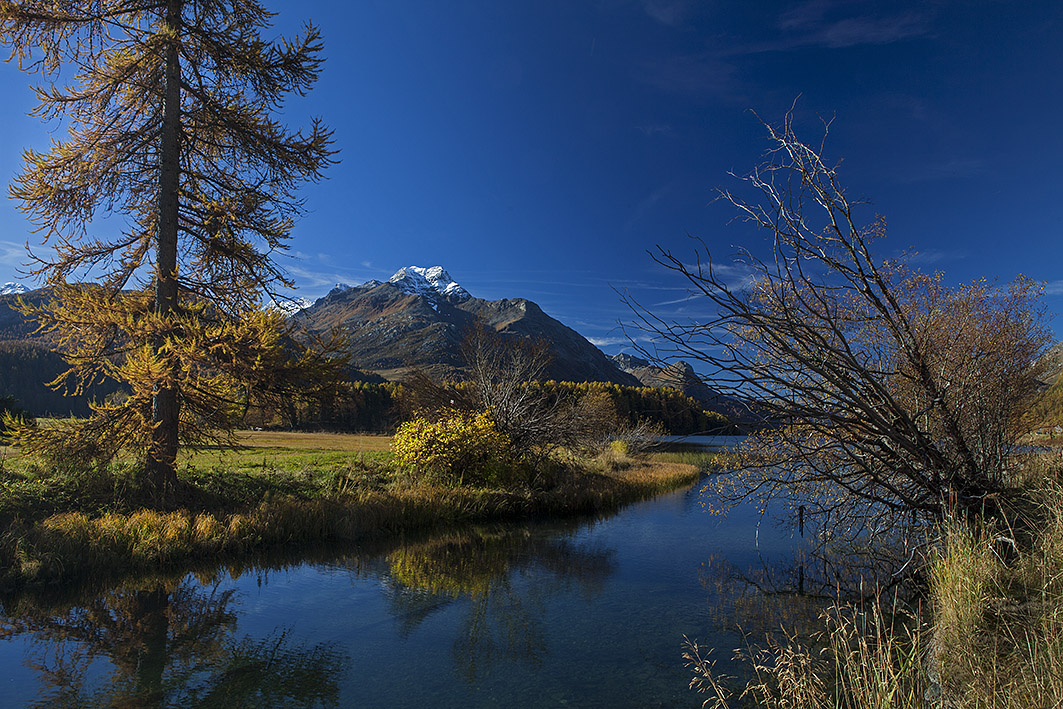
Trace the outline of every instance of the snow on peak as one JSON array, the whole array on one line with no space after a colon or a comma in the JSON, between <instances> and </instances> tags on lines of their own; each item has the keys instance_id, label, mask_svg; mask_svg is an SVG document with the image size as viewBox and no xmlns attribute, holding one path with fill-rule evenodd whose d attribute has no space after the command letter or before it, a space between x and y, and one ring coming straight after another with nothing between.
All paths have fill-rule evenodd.
<instances>
[{"instance_id":1,"label":"snow on peak","mask_svg":"<svg viewBox=\"0 0 1063 709\"><path fill-rule=\"evenodd\" d=\"M29 292L29 288L19 283L12 282L8 282L0 286L0 295L20 295Z\"/></svg>"},{"instance_id":2,"label":"snow on peak","mask_svg":"<svg viewBox=\"0 0 1063 709\"><path fill-rule=\"evenodd\" d=\"M293 299L276 300L270 306L281 311L286 315L290 316L313 305L316 301L303 297L291 298Z\"/></svg>"},{"instance_id":3,"label":"snow on peak","mask_svg":"<svg viewBox=\"0 0 1063 709\"><path fill-rule=\"evenodd\" d=\"M389 282L397 286L405 292L422 295L430 297L440 295L458 300L464 300L471 297L467 291L452 279L449 273L440 266L434 266L426 268L417 266L408 266L401 269L390 278Z\"/></svg>"}]
</instances>

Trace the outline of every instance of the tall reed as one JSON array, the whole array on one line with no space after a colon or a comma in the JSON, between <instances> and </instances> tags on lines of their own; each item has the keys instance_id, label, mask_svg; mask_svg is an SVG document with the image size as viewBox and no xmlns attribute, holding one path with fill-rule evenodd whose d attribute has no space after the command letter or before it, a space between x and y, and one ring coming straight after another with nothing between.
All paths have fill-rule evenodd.
<instances>
[{"instance_id":1,"label":"tall reed","mask_svg":"<svg viewBox=\"0 0 1063 709\"><path fill-rule=\"evenodd\" d=\"M752 677L741 685L717 673L710 655L694 641L685 640L683 657L692 674L691 687L708 696L703 706L724 709L742 706L800 709L823 707L870 709L929 707L955 709L1035 709L1063 707L1063 463L1042 458L1025 462L1022 492L1014 495L1003 518L992 521L951 516L943 524L937 550L926 559L927 602L914 610L874 602L867 608L837 604L822 615L820 633L810 638L781 632L759 647L748 646L736 653Z\"/></svg>"}]
</instances>

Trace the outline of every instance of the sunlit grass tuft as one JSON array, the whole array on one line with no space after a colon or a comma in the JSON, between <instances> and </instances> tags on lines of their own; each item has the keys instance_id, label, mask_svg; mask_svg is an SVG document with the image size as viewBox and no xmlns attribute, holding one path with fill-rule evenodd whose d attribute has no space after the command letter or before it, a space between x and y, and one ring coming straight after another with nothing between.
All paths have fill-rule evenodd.
<instances>
[{"instance_id":1,"label":"sunlit grass tuft","mask_svg":"<svg viewBox=\"0 0 1063 709\"><path fill-rule=\"evenodd\" d=\"M944 523L937 551L927 559L927 603L923 612L872 604L866 609L841 604L824 613L819 636L799 638L784 632L757 648L746 648L737 654L754 678L738 686L716 672L711 657L693 640L684 645L684 658L693 675L691 686L706 695L705 706L724 708L750 705L794 709L829 707L848 709L947 707L951 709L1015 709L1035 707L1063 707L1063 463L1042 458L1028 460L1021 472L1021 487L1006 506L1011 516L994 522L951 517Z\"/></svg>"},{"instance_id":2,"label":"sunlit grass tuft","mask_svg":"<svg viewBox=\"0 0 1063 709\"><path fill-rule=\"evenodd\" d=\"M683 657L692 674L691 687L708 696L703 706L721 709L743 706L767 707L771 709L911 709L938 705L927 701L928 680L920 661L924 630L912 616L873 602L865 609L850 605L837 605L822 613L822 632L813 638L801 638L783 631L767 638L764 644L737 649L735 658L750 668L753 677L740 686L734 686L732 678L719 675L707 653L694 641L685 639Z\"/></svg>"}]
</instances>

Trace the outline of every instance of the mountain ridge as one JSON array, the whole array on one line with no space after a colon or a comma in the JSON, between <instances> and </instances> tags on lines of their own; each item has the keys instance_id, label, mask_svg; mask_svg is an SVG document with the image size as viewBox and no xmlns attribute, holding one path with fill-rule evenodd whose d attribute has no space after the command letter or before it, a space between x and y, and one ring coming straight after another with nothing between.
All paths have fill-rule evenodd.
<instances>
[{"instance_id":1,"label":"mountain ridge","mask_svg":"<svg viewBox=\"0 0 1063 709\"><path fill-rule=\"evenodd\" d=\"M659 363L626 353L610 355L610 360L621 370L637 378L642 385L652 387L665 387L675 389L694 399L708 410L721 413L735 420L743 420L751 417L746 403L734 397L726 395L712 388L699 376L688 362L681 360L669 363Z\"/></svg>"},{"instance_id":2,"label":"mountain ridge","mask_svg":"<svg viewBox=\"0 0 1063 709\"><path fill-rule=\"evenodd\" d=\"M577 332L546 314L535 302L521 298L509 298L491 301L474 297L440 266L407 266L400 269L386 282L372 280L358 286L339 285L310 306L299 311L293 316L311 332L323 332L335 328L345 331L350 341L353 366L392 379L402 380L417 368L439 377L462 377L465 365L460 356L460 343L465 331L478 319L505 337L542 338L548 341L554 360L548 369L549 379L574 381L601 381L634 386L640 385L636 378L621 371L597 348Z\"/></svg>"}]
</instances>

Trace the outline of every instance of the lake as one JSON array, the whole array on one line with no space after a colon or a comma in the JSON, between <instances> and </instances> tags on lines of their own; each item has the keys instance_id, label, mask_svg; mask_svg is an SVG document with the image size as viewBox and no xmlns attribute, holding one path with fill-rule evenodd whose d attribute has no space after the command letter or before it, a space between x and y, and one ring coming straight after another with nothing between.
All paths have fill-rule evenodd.
<instances>
[{"instance_id":1,"label":"lake","mask_svg":"<svg viewBox=\"0 0 1063 709\"><path fill-rule=\"evenodd\" d=\"M630 506L607 518L485 527L344 549L321 550L297 559L261 560L242 568L227 567L132 581L76 598L55 594L4 598L0 620L1 705L91 706L127 703L131 706L553 707L699 707L702 700L688 688L689 676L681 657L684 634L715 650L719 669L734 675L729 656L742 642L737 625L754 634L815 613L816 601L795 593L800 545L789 529L749 508L737 508L725 517L705 511L713 506L700 485Z\"/></svg>"}]
</instances>

